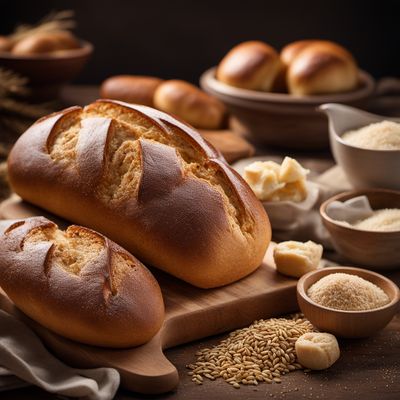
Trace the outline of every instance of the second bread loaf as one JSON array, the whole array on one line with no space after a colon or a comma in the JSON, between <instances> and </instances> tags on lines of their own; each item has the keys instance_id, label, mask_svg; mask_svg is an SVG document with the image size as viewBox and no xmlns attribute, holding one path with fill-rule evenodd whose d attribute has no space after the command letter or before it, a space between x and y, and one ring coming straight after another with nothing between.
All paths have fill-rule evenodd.
<instances>
[{"instance_id":1,"label":"second bread loaf","mask_svg":"<svg viewBox=\"0 0 400 400\"><path fill-rule=\"evenodd\" d=\"M59 230L54 223L43 217L35 217L22 220L0 222L0 285L17 307L33 319L54 332L73 340L92 345L111 347L124 347L140 345L151 339L160 328L164 317L164 306L160 288L151 273L136 259L122 248L99 233L80 226L71 226L65 231Z\"/></svg>"}]
</instances>

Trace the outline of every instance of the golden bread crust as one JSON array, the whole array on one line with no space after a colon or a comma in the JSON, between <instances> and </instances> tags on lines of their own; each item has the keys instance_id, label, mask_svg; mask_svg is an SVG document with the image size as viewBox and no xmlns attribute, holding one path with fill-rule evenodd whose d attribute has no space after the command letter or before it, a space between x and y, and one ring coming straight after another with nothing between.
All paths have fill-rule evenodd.
<instances>
[{"instance_id":1,"label":"golden bread crust","mask_svg":"<svg viewBox=\"0 0 400 400\"><path fill-rule=\"evenodd\" d=\"M122 248L101 234L80 226L69 226L66 231L62 231L51 221L43 217L34 217L23 220L11 221L2 221L0 225L0 285L17 307L33 319L54 332L73 340L92 345L110 347L127 347L140 345L150 340L161 327L164 317L164 306L160 288L151 273L135 258Z\"/></svg>"},{"instance_id":2,"label":"golden bread crust","mask_svg":"<svg viewBox=\"0 0 400 400\"><path fill-rule=\"evenodd\" d=\"M8 163L10 179L13 188L22 198L69 220L89 227L105 234L130 251L142 261L172 274L196 286L207 288L228 284L254 271L261 263L271 236L269 220L261 204L244 180L224 162L219 153L188 125L162 112L146 107L108 100L100 100L84 108L71 108L41 120L20 137L10 154Z\"/></svg>"}]
</instances>

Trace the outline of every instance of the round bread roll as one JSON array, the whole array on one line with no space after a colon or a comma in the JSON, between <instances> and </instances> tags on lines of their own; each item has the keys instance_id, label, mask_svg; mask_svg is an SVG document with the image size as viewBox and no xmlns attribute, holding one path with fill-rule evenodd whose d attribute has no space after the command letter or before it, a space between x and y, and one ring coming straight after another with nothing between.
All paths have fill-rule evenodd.
<instances>
[{"instance_id":1,"label":"round bread roll","mask_svg":"<svg viewBox=\"0 0 400 400\"><path fill-rule=\"evenodd\" d=\"M290 59L291 53L294 58L289 64L287 74L287 81L289 92L295 95L311 95L326 94L342 92L353 90L358 85L358 67L352 55L344 48L332 42L322 41L316 41L315 43L303 44L303 48L299 45L296 52L296 47L292 48L292 53L286 50L286 58Z\"/></svg>"},{"instance_id":2,"label":"round bread roll","mask_svg":"<svg viewBox=\"0 0 400 400\"><path fill-rule=\"evenodd\" d=\"M278 74L280 69L280 63L279 56L275 49L267 44L260 41L250 41L239 44L232 49L228 53L222 60L217 68L216 77L220 81L232 86L251 90L270 91L274 81Z\"/></svg>"},{"instance_id":3,"label":"round bread roll","mask_svg":"<svg viewBox=\"0 0 400 400\"><path fill-rule=\"evenodd\" d=\"M204 92L195 86L187 82L180 80L170 80L159 85L154 94L154 104L159 110L173 114L181 118L193 126L200 129L217 129L221 127L225 116L225 107L220 101Z\"/></svg>"},{"instance_id":4,"label":"round bread roll","mask_svg":"<svg viewBox=\"0 0 400 400\"><path fill-rule=\"evenodd\" d=\"M106 79L102 84L100 90L101 97L111 99L123 101L129 103L140 104L152 107L154 107L153 99L155 91L159 85L164 81L160 78L149 76L121 75L115 76Z\"/></svg>"},{"instance_id":5,"label":"round bread roll","mask_svg":"<svg viewBox=\"0 0 400 400\"><path fill-rule=\"evenodd\" d=\"M134 257L122 248L101 234L80 226L70 226L65 231L59 230L56 224L43 217L35 217L22 220L0 221L0 285L17 307L30 317L52 331L67 338L90 345L121 348L140 345L150 340L161 327L164 317L164 307L161 291L157 282L150 272Z\"/></svg>"},{"instance_id":6,"label":"round bread roll","mask_svg":"<svg viewBox=\"0 0 400 400\"><path fill-rule=\"evenodd\" d=\"M312 43L316 42L316 40L300 40L287 45L282 49L280 53L280 57L281 63L279 72L273 84L272 91L277 92L288 92L287 81L287 73L288 67L293 60L299 53L303 49L308 45Z\"/></svg>"},{"instance_id":7,"label":"round bread roll","mask_svg":"<svg viewBox=\"0 0 400 400\"><path fill-rule=\"evenodd\" d=\"M54 31L52 32L39 32L22 39L15 44L11 51L14 55L26 55L50 53L55 52L79 48L80 44L77 38L69 31Z\"/></svg>"},{"instance_id":8,"label":"round bread roll","mask_svg":"<svg viewBox=\"0 0 400 400\"><path fill-rule=\"evenodd\" d=\"M1 36L0 34L0 52L4 52L9 51L12 47L12 41L8 38L5 36Z\"/></svg>"},{"instance_id":9,"label":"round bread roll","mask_svg":"<svg viewBox=\"0 0 400 400\"><path fill-rule=\"evenodd\" d=\"M289 44L284 47L283 48L280 53L280 58L283 65L283 66L288 67L295 58L303 49L311 44L316 43L316 42L323 43L323 42L327 43L326 41L322 41L310 39L306 39L308 40L301 40L293 42Z\"/></svg>"}]
</instances>

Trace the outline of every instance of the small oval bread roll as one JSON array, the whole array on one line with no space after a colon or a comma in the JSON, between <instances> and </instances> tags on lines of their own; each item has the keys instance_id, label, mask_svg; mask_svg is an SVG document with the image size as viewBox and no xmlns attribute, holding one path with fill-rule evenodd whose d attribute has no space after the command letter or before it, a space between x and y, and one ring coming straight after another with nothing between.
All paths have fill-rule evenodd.
<instances>
[{"instance_id":1,"label":"small oval bread roll","mask_svg":"<svg viewBox=\"0 0 400 400\"><path fill-rule=\"evenodd\" d=\"M170 80L159 85L154 94L154 104L159 110L173 114L181 118L196 128L203 129L217 129L221 127L225 116L225 107L220 101L204 92L195 86L187 82L180 80Z\"/></svg>"},{"instance_id":2,"label":"small oval bread roll","mask_svg":"<svg viewBox=\"0 0 400 400\"><path fill-rule=\"evenodd\" d=\"M27 55L49 53L79 48L80 46L78 39L69 31L56 31L52 32L39 32L22 39L16 43L11 52L16 55Z\"/></svg>"},{"instance_id":3,"label":"small oval bread roll","mask_svg":"<svg viewBox=\"0 0 400 400\"><path fill-rule=\"evenodd\" d=\"M102 84L100 90L100 94L102 98L118 100L130 103L146 105L147 106L154 107L153 97L156 89L163 81L162 79L156 77L148 76L122 75L118 75L106 79Z\"/></svg>"},{"instance_id":4,"label":"small oval bread roll","mask_svg":"<svg viewBox=\"0 0 400 400\"><path fill-rule=\"evenodd\" d=\"M358 85L358 68L354 59L350 53L342 47L332 42L317 41L304 46L298 53L288 67L287 76L287 81L289 92L296 95L311 95L335 93L352 90Z\"/></svg>"},{"instance_id":5,"label":"small oval bread roll","mask_svg":"<svg viewBox=\"0 0 400 400\"><path fill-rule=\"evenodd\" d=\"M43 217L34 217L23 220L5 221L0 222L0 285L17 307L30 317L52 331L67 338L90 345L109 347L128 347L140 345L150 340L161 327L164 317L164 307L161 292L157 282L152 275L135 257L101 234L83 227L71 225L64 231L59 230L56 224Z\"/></svg>"},{"instance_id":6,"label":"small oval bread roll","mask_svg":"<svg viewBox=\"0 0 400 400\"><path fill-rule=\"evenodd\" d=\"M270 91L280 69L280 63L279 56L275 49L267 44L260 41L249 41L240 44L231 49L219 64L216 74L217 79L229 85L237 87L251 90Z\"/></svg>"},{"instance_id":7,"label":"small oval bread roll","mask_svg":"<svg viewBox=\"0 0 400 400\"><path fill-rule=\"evenodd\" d=\"M0 52L4 52L9 51L12 47L12 42L8 37L0 35Z\"/></svg>"}]
</instances>

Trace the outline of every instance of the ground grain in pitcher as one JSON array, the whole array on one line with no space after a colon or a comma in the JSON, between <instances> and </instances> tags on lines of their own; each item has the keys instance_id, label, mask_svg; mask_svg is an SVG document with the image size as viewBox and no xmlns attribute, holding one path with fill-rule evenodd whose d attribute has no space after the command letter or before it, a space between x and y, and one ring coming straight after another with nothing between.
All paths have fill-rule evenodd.
<instances>
[{"instance_id":1,"label":"ground grain in pitcher","mask_svg":"<svg viewBox=\"0 0 400 400\"><path fill-rule=\"evenodd\" d=\"M280 376L297 369L302 369L301 365L297 362L295 350L295 343L298 338L305 333L314 331L313 325L300 314L296 314L286 318L274 318L256 321L249 327L232 332L229 337L213 348L206 348L196 353L197 361L187 366L191 370L189 373L196 384L202 384L204 377L213 380L220 377L236 388L240 388L240 384L251 385L256 385L260 382L273 383L281 383Z\"/></svg>"}]
</instances>

